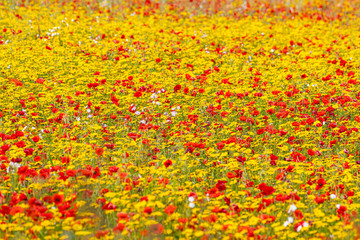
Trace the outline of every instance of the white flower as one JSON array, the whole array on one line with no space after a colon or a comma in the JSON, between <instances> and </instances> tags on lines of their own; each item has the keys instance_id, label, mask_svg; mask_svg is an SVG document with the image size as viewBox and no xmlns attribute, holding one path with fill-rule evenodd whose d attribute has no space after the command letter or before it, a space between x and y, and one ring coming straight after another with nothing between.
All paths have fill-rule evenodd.
<instances>
[{"instance_id":1,"label":"white flower","mask_svg":"<svg viewBox=\"0 0 360 240\"><path fill-rule=\"evenodd\" d=\"M194 197L190 196L192 197L189 197L188 201L189 199L189 202L194 202L195 201Z\"/></svg>"},{"instance_id":2,"label":"white flower","mask_svg":"<svg viewBox=\"0 0 360 240\"><path fill-rule=\"evenodd\" d=\"M335 194L331 194L330 197L332 199L336 199L336 195Z\"/></svg>"},{"instance_id":3,"label":"white flower","mask_svg":"<svg viewBox=\"0 0 360 240\"><path fill-rule=\"evenodd\" d=\"M336 208L339 209L341 205L339 203L338 205L337 203Z\"/></svg>"},{"instance_id":4,"label":"white flower","mask_svg":"<svg viewBox=\"0 0 360 240\"><path fill-rule=\"evenodd\" d=\"M17 171L17 170L21 165L20 163L10 162L9 167L7 169L7 173L9 173L10 171L11 168L13 170L11 171L13 173Z\"/></svg>"},{"instance_id":5,"label":"white flower","mask_svg":"<svg viewBox=\"0 0 360 240\"><path fill-rule=\"evenodd\" d=\"M308 227L310 225L306 222L304 222L303 225L303 227Z\"/></svg>"},{"instance_id":6,"label":"white flower","mask_svg":"<svg viewBox=\"0 0 360 240\"><path fill-rule=\"evenodd\" d=\"M299 231L303 228L302 227L301 225L297 227L296 231L299 232L301 232Z\"/></svg>"},{"instance_id":7,"label":"white flower","mask_svg":"<svg viewBox=\"0 0 360 240\"><path fill-rule=\"evenodd\" d=\"M91 111L91 109L87 109L87 112L90 113Z\"/></svg>"},{"instance_id":8,"label":"white flower","mask_svg":"<svg viewBox=\"0 0 360 240\"><path fill-rule=\"evenodd\" d=\"M287 221L284 222L284 227L287 227L289 224L289 222Z\"/></svg>"},{"instance_id":9,"label":"white flower","mask_svg":"<svg viewBox=\"0 0 360 240\"><path fill-rule=\"evenodd\" d=\"M94 117L90 114L86 117L90 118Z\"/></svg>"},{"instance_id":10,"label":"white flower","mask_svg":"<svg viewBox=\"0 0 360 240\"><path fill-rule=\"evenodd\" d=\"M135 112L136 115L140 115L141 113L138 111Z\"/></svg>"},{"instance_id":11,"label":"white flower","mask_svg":"<svg viewBox=\"0 0 360 240\"><path fill-rule=\"evenodd\" d=\"M292 217L288 217L288 221L289 223L293 223L294 222L294 218Z\"/></svg>"},{"instance_id":12,"label":"white flower","mask_svg":"<svg viewBox=\"0 0 360 240\"><path fill-rule=\"evenodd\" d=\"M195 206L195 203L191 202L190 204L189 202L189 207L192 208L196 207Z\"/></svg>"},{"instance_id":13,"label":"white flower","mask_svg":"<svg viewBox=\"0 0 360 240\"><path fill-rule=\"evenodd\" d=\"M174 118L177 114L177 112L175 111L171 111L171 114Z\"/></svg>"},{"instance_id":14,"label":"white flower","mask_svg":"<svg viewBox=\"0 0 360 240\"><path fill-rule=\"evenodd\" d=\"M293 205L290 205L288 212L288 213L296 211L297 209L296 205L292 204Z\"/></svg>"}]
</instances>

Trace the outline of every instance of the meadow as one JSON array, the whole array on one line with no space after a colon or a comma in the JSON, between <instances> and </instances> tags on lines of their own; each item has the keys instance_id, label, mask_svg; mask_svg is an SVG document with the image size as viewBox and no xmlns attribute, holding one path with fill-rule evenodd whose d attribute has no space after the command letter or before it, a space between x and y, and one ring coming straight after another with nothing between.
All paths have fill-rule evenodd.
<instances>
[{"instance_id":1,"label":"meadow","mask_svg":"<svg viewBox=\"0 0 360 240\"><path fill-rule=\"evenodd\" d=\"M13 1L0 2L0 237L4 239L202 239L360 239L360 110L360 27L360 1L291 1L205 1L201 0L147 1Z\"/></svg>"}]
</instances>

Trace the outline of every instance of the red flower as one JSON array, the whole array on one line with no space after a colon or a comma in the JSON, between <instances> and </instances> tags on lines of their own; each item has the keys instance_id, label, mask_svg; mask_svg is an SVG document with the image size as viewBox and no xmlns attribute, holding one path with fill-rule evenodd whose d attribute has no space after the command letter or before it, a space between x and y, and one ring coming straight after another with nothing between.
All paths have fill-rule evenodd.
<instances>
[{"instance_id":1,"label":"red flower","mask_svg":"<svg viewBox=\"0 0 360 240\"><path fill-rule=\"evenodd\" d=\"M36 83L43 84L45 81L46 80L42 78L38 78L36 81Z\"/></svg>"},{"instance_id":2,"label":"red flower","mask_svg":"<svg viewBox=\"0 0 360 240\"><path fill-rule=\"evenodd\" d=\"M353 196L354 196L354 191L349 190L347 193L347 195L348 197Z\"/></svg>"},{"instance_id":3,"label":"red flower","mask_svg":"<svg viewBox=\"0 0 360 240\"><path fill-rule=\"evenodd\" d=\"M143 212L147 214L151 214L152 212L152 208L150 207L145 207Z\"/></svg>"},{"instance_id":4,"label":"red flower","mask_svg":"<svg viewBox=\"0 0 360 240\"><path fill-rule=\"evenodd\" d=\"M235 177L235 173L233 172L228 172L227 175L228 179L229 177L230 179Z\"/></svg>"},{"instance_id":5,"label":"red flower","mask_svg":"<svg viewBox=\"0 0 360 240\"><path fill-rule=\"evenodd\" d=\"M261 191L261 195L262 193L265 197L266 196L270 195L276 191L275 188L271 187L272 186L267 186L267 184L265 183L261 183L260 185L259 183L258 189L262 190Z\"/></svg>"},{"instance_id":6,"label":"red flower","mask_svg":"<svg viewBox=\"0 0 360 240\"><path fill-rule=\"evenodd\" d=\"M169 215L170 215L175 212L175 210L178 208L176 206L170 205L168 206L164 209L164 211L165 213Z\"/></svg>"},{"instance_id":7,"label":"red flower","mask_svg":"<svg viewBox=\"0 0 360 240\"><path fill-rule=\"evenodd\" d=\"M158 63L160 63L162 60L159 58L157 58L156 61Z\"/></svg>"},{"instance_id":8,"label":"red flower","mask_svg":"<svg viewBox=\"0 0 360 240\"><path fill-rule=\"evenodd\" d=\"M319 204L323 203L325 200L324 198L320 197L316 197L315 200L316 203Z\"/></svg>"},{"instance_id":9,"label":"red flower","mask_svg":"<svg viewBox=\"0 0 360 240\"><path fill-rule=\"evenodd\" d=\"M226 185L224 185L228 182L227 181L223 181L219 180L216 185L215 187L220 191L222 191L226 190Z\"/></svg>"},{"instance_id":10,"label":"red flower","mask_svg":"<svg viewBox=\"0 0 360 240\"><path fill-rule=\"evenodd\" d=\"M176 85L174 88L175 93L176 92L181 90L181 85Z\"/></svg>"},{"instance_id":11,"label":"red flower","mask_svg":"<svg viewBox=\"0 0 360 240\"><path fill-rule=\"evenodd\" d=\"M99 156L101 156L103 154L104 150L103 148L97 148L95 151L95 153Z\"/></svg>"},{"instance_id":12,"label":"red flower","mask_svg":"<svg viewBox=\"0 0 360 240\"><path fill-rule=\"evenodd\" d=\"M258 129L257 132L258 135L260 135L264 133L266 131L263 129Z\"/></svg>"},{"instance_id":13,"label":"red flower","mask_svg":"<svg viewBox=\"0 0 360 240\"><path fill-rule=\"evenodd\" d=\"M295 213L296 218L302 219L303 217L303 213L299 210L295 210L294 215Z\"/></svg>"},{"instance_id":14,"label":"red flower","mask_svg":"<svg viewBox=\"0 0 360 240\"><path fill-rule=\"evenodd\" d=\"M134 97L138 98L142 96L142 92L141 91L137 91L136 93L135 91Z\"/></svg>"},{"instance_id":15,"label":"red flower","mask_svg":"<svg viewBox=\"0 0 360 240\"><path fill-rule=\"evenodd\" d=\"M66 174L70 177L72 177L76 175L77 171L72 169L73 170L68 169L70 170L66 170Z\"/></svg>"},{"instance_id":16,"label":"red flower","mask_svg":"<svg viewBox=\"0 0 360 240\"><path fill-rule=\"evenodd\" d=\"M28 172L29 167L27 166L20 166L17 172L19 176L20 175L26 175Z\"/></svg>"},{"instance_id":17,"label":"red flower","mask_svg":"<svg viewBox=\"0 0 360 240\"><path fill-rule=\"evenodd\" d=\"M314 150L310 149L307 150L307 151L310 156L314 156L316 153Z\"/></svg>"},{"instance_id":18,"label":"red flower","mask_svg":"<svg viewBox=\"0 0 360 240\"><path fill-rule=\"evenodd\" d=\"M167 160L164 162L164 166L167 168L172 165L172 161L171 160Z\"/></svg>"},{"instance_id":19,"label":"red flower","mask_svg":"<svg viewBox=\"0 0 360 240\"><path fill-rule=\"evenodd\" d=\"M125 225L121 223L117 223L119 224L112 230L115 232L121 232L125 229Z\"/></svg>"},{"instance_id":20,"label":"red flower","mask_svg":"<svg viewBox=\"0 0 360 240\"><path fill-rule=\"evenodd\" d=\"M348 209L344 206L340 206L337 211L338 214L344 214L347 210Z\"/></svg>"},{"instance_id":21,"label":"red flower","mask_svg":"<svg viewBox=\"0 0 360 240\"><path fill-rule=\"evenodd\" d=\"M224 148L225 144L221 142L220 143L216 143L217 147L218 150L222 150Z\"/></svg>"},{"instance_id":22,"label":"red flower","mask_svg":"<svg viewBox=\"0 0 360 240\"><path fill-rule=\"evenodd\" d=\"M326 184L326 180L322 178L320 178L317 182L316 190L320 190L322 188L324 188L322 187Z\"/></svg>"},{"instance_id":23,"label":"red flower","mask_svg":"<svg viewBox=\"0 0 360 240\"><path fill-rule=\"evenodd\" d=\"M35 136L31 139L35 142L37 142L41 139L40 138L39 136Z\"/></svg>"},{"instance_id":24,"label":"red flower","mask_svg":"<svg viewBox=\"0 0 360 240\"><path fill-rule=\"evenodd\" d=\"M103 210L114 210L118 207L110 202L109 202L103 206L102 207Z\"/></svg>"},{"instance_id":25,"label":"red flower","mask_svg":"<svg viewBox=\"0 0 360 240\"><path fill-rule=\"evenodd\" d=\"M52 198L52 203L53 201L55 205L57 205L61 204L64 200L64 195L56 194L54 194Z\"/></svg>"}]
</instances>

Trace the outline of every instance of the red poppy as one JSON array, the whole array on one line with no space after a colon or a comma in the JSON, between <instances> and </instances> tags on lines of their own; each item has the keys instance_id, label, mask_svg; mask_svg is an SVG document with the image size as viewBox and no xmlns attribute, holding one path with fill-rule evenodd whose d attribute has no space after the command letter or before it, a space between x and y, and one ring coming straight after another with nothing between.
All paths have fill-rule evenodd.
<instances>
[{"instance_id":1,"label":"red poppy","mask_svg":"<svg viewBox=\"0 0 360 240\"><path fill-rule=\"evenodd\" d=\"M236 176L234 172L228 172L227 175L228 179L229 177L230 179L235 177Z\"/></svg>"},{"instance_id":2,"label":"red poppy","mask_svg":"<svg viewBox=\"0 0 360 240\"><path fill-rule=\"evenodd\" d=\"M260 135L264 133L266 131L263 129L258 129L257 132L258 135Z\"/></svg>"},{"instance_id":3,"label":"red poppy","mask_svg":"<svg viewBox=\"0 0 360 240\"><path fill-rule=\"evenodd\" d=\"M72 177L76 175L77 171L72 169L68 169L70 170L66 170L66 174L70 177Z\"/></svg>"},{"instance_id":4,"label":"red poppy","mask_svg":"<svg viewBox=\"0 0 360 240\"><path fill-rule=\"evenodd\" d=\"M145 207L143 212L147 214L151 214L152 212L152 208L150 207Z\"/></svg>"},{"instance_id":5,"label":"red poppy","mask_svg":"<svg viewBox=\"0 0 360 240\"><path fill-rule=\"evenodd\" d=\"M119 212L117 213L118 221L123 220L124 220L128 221L129 219L129 218L128 214L121 212Z\"/></svg>"},{"instance_id":6,"label":"red poppy","mask_svg":"<svg viewBox=\"0 0 360 240\"><path fill-rule=\"evenodd\" d=\"M258 190L259 188L261 190L261 194L265 196L266 196L270 195L276 191L275 188L274 188L270 186L266 186L268 185L265 183L261 183L260 185L259 183Z\"/></svg>"},{"instance_id":7,"label":"red poppy","mask_svg":"<svg viewBox=\"0 0 360 240\"><path fill-rule=\"evenodd\" d=\"M316 196L318 197L315 198L315 202L318 204L320 204L324 202L326 200L324 198Z\"/></svg>"},{"instance_id":8,"label":"red poppy","mask_svg":"<svg viewBox=\"0 0 360 240\"><path fill-rule=\"evenodd\" d=\"M42 78L38 78L36 81L36 83L43 84L45 81L46 80Z\"/></svg>"},{"instance_id":9,"label":"red poppy","mask_svg":"<svg viewBox=\"0 0 360 240\"><path fill-rule=\"evenodd\" d=\"M41 139L40 138L39 136L35 136L31 139L35 142L37 142Z\"/></svg>"},{"instance_id":10,"label":"red poppy","mask_svg":"<svg viewBox=\"0 0 360 240\"><path fill-rule=\"evenodd\" d=\"M323 188L326 183L326 180L322 178L320 178L317 182L316 190L321 190L319 189Z\"/></svg>"},{"instance_id":11,"label":"red poppy","mask_svg":"<svg viewBox=\"0 0 360 240\"><path fill-rule=\"evenodd\" d=\"M228 182L227 181L223 181L219 180L218 181L215 187L220 191L225 191L226 189L226 185L224 185Z\"/></svg>"},{"instance_id":12,"label":"red poppy","mask_svg":"<svg viewBox=\"0 0 360 240\"><path fill-rule=\"evenodd\" d=\"M347 207L345 206L341 206L337 209L337 213L339 214L343 214L347 211Z\"/></svg>"},{"instance_id":13,"label":"red poppy","mask_svg":"<svg viewBox=\"0 0 360 240\"><path fill-rule=\"evenodd\" d=\"M175 93L176 92L181 90L181 85L176 85L174 88Z\"/></svg>"},{"instance_id":14,"label":"red poppy","mask_svg":"<svg viewBox=\"0 0 360 240\"><path fill-rule=\"evenodd\" d=\"M308 155L313 156L317 153L314 151L315 150L309 149L308 150L307 149Z\"/></svg>"},{"instance_id":15,"label":"red poppy","mask_svg":"<svg viewBox=\"0 0 360 240\"><path fill-rule=\"evenodd\" d=\"M172 161L171 160L167 160L164 162L164 166L167 168L172 165Z\"/></svg>"},{"instance_id":16,"label":"red poppy","mask_svg":"<svg viewBox=\"0 0 360 240\"><path fill-rule=\"evenodd\" d=\"M95 153L99 156L101 156L103 154L104 150L103 148L97 148L95 151Z\"/></svg>"},{"instance_id":17,"label":"red poppy","mask_svg":"<svg viewBox=\"0 0 360 240\"><path fill-rule=\"evenodd\" d=\"M218 143L216 143L217 147L218 150L222 150L224 147L226 145L222 142Z\"/></svg>"},{"instance_id":18,"label":"red poppy","mask_svg":"<svg viewBox=\"0 0 360 240\"><path fill-rule=\"evenodd\" d=\"M134 97L138 98L142 96L142 92L140 91L138 91L134 93Z\"/></svg>"},{"instance_id":19,"label":"red poppy","mask_svg":"<svg viewBox=\"0 0 360 240\"><path fill-rule=\"evenodd\" d=\"M156 61L158 63L160 63L162 60L159 58L157 58Z\"/></svg>"},{"instance_id":20,"label":"red poppy","mask_svg":"<svg viewBox=\"0 0 360 240\"><path fill-rule=\"evenodd\" d=\"M125 229L125 225L121 223L117 223L119 224L112 230L115 232L121 232Z\"/></svg>"},{"instance_id":21,"label":"red poppy","mask_svg":"<svg viewBox=\"0 0 360 240\"><path fill-rule=\"evenodd\" d=\"M164 211L165 213L169 215L170 215L175 212L175 210L178 208L176 206L170 205L168 206L164 209Z\"/></svg>"},{"instance_id":22,"label":"red poppy","mask_svg":"<svg viewBox=\"0 0 360 240\"><path fill-rule=\"evenodd\" d=\"M52 198L52 203L53 201L55 205L57 205L61 204L64 200L64 195L56 194L54 194Z\"/></svg>"}]
</instances>

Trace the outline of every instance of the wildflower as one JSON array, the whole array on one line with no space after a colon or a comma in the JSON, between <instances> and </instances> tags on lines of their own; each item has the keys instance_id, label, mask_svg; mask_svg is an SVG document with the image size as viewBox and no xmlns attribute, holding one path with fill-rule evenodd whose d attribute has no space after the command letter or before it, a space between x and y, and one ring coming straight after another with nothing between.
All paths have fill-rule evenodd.
<instances>
[{"instance_id":1,"label":"wildflower","mask_svg":"<svg viewBox=\"0 0 360 240\"><path fill-rule=\"evenodd\" d=\"M296 211L297 209L296 205L292 204L293 205L290 205L288 212L288 213Z\"/></svg>"},{"instance_id":2,"label":"wildflower","mask_svg":"<svg viewBox=\"0 0 360 240\"><path fill-rule=\"evenodd\" d=\"M172 165L172 161L168 159L168 161L167 159L164 163L164 166L167 168Z\"/></svg>"},{"instance_id":3,"label":"wildflower","mask_svg":"<svg viewBox=\"0 0 360 240\"><path fill-rule=\"evenodd\" d=\"M177 207L172 205L168 205L164 210L165 213L169 215L170 215L175 212L175 211L177 208Z\"/></svg>"}]
</instances>

